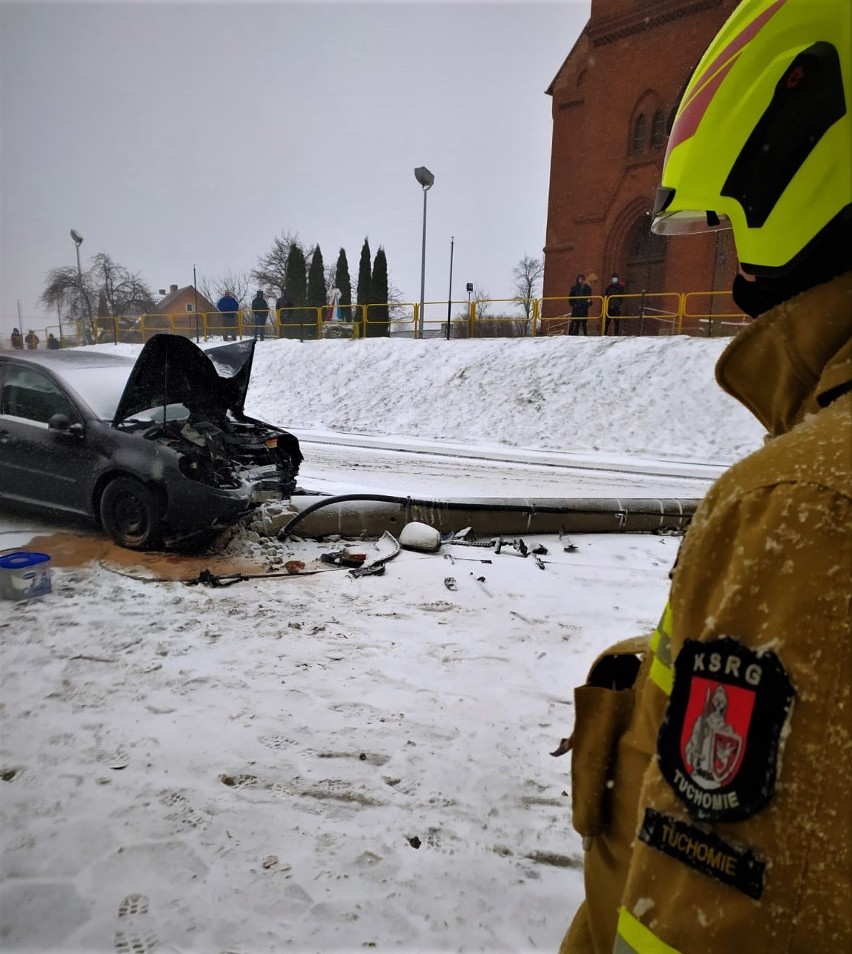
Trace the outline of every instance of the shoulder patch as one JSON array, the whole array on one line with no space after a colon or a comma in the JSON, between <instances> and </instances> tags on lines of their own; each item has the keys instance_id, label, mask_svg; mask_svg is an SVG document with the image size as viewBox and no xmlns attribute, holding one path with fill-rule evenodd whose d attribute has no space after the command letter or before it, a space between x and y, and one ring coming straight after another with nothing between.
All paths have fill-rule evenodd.
<instances>
[{"instance_id":1,"label":"shoulder patch","mask_svg":"<svg viewBox=\"0 0 852 954\"><path fill-rule=\"evenodd\" d=\"M668 707L658 738L658 755L661 772L694 819L702 821L742 821L767 806L774 793L781 731L791 709L795 692L777 656L771 652L757 653L728 637L707 642L686 640L674 663L674 682Z\"/></svg>"},{"instance_id":2,"label":"shoulder patch","mask_svg":"<svg viewBox=\"0 0 852 954\"><path fill-rule=\"evenodd\" d=\"M647 808L638 835L640 840L680 862L757 900L761 897L764 885L765 862L761 860L749 849L738 847L694 826Z\"/></svg>"}]
</instances>

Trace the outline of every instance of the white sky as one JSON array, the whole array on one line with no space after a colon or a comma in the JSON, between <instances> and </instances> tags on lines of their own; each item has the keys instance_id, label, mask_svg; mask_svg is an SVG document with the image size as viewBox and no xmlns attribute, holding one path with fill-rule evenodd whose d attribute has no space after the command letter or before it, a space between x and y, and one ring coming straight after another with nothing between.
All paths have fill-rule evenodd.
<instances>
[{"instance_id":1,"label":"white sky","mask_svg":"<svg viewBox=\"0 0 852 954\"><path fill-rule=\"evenodd\" d=\"M545 234L551 131L551 99L544 94L589 16L590 0L491 2L376 2L155 3L0 2L0 6L0 331L21 324L41 323L38 301L48 269L76 263L71 227L83 235L83 267L101 250L157 288L191 283L194 264L199 278L250 270L281 232L295 231L307 246L319 243L327 266L344 246L354 287L363 238L386 249L390 280L409 301L419 300L423 196L412 169L424 164L436 175L427 210L426 300L447 300L451 241L454 236L453 298L466 300L465 283L472 282L495 298L512 295L512 270L524 254L541 257Z\"/></svg>"},{"instance_id":2,"label":"white sky","mask_svg":"<svg viewBox=\"0 0 852 954\"><path fill-rule=\"evenodd\" d=\"M348 545L374 559L383 553L373 541L287 541L236 534L228 551L258 563L299 559L316 575L249 580L221 589L145 580L176 568L190 580L211 561L153 563L103 546L84 567L62 564L70 545L55 523L0 515L0 548L26 548L53 555L52 593L36 600L0 603L0 766L11 779L0 782L0 908L6 951L100 954L125 951L354 954L369 949L418 953L555 951L582 894L582 847L570 824L569 760L548 755L573 727L573 693L602 647L653 628L663 608L680 537L648 534L580 534L523 538L546 547L541 566L512 547L481 549L445 544L433 555L405 551L389 562L384 576L355 579L318 561L318 554ZM257 347L246 411L284 426L386 436L391 447L428 439L543 454L657 458L690 475L689 460L725 465L761 446L762 427L713 383L713 366L725 342L720 339L556 337L522 340L265 342ZM364 474L361 454L353 454L348 473L353 487L415 496L426 487L415 475L403 492L394 474ZM462 457L442 488L447 498L478 496L479 483ZM603 473L592 491L581 474L581 496L615 497L622 485ZM308 443L300 482L311 487L324 473ZM542 492L532 467L524 497Z\"/></svg>"}]
</instances>

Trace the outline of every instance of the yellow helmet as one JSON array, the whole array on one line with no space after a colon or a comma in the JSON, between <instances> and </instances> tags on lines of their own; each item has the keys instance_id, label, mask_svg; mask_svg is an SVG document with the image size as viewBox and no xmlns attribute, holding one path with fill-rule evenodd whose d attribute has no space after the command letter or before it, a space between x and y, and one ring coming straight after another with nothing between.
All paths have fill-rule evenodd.
<instances>
[{"instance_id":1,"label":"yellow helmet","mask_svg":"<svg viewBox=\"0 0 852 954\"><path fill-rule=\"evenodd\" d=\"M743 0L710 44L687 85L671 128L652 226L654 233L669 235L730 226L743 270L769 278L785 278L816 257L843 258L843 266L829 269L834 275L852 265L852 126L850 111L852 84L852 0Z\"/></svg>"}]
</instances>

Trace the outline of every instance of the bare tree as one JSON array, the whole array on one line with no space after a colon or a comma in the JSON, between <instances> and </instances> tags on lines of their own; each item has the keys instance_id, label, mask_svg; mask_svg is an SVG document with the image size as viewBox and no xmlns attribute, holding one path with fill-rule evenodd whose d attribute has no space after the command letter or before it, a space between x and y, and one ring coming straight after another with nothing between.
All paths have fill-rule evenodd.
<instances>
[{"instance_id":1,"label":"bare tree","mask_svg":"<svg viewBox=\"0 0 852 954\"><path fill-rule=\"evenodd\" d=\"M279 294L285 289L287 263L291 249L295 246L302 247L298 234L292 231L283 232L273 241L273 245L269 252L259 257L257 261L257 266L251 273L251 277L261 286L271 289L276 289Z\"/></svg>"},{"instance_id":2,"label":"bare tree","mask_svg":"<svg viewBox=\"0 0 852 954\"><path fill-rule=\"evenodd\" d=\"M472 295L472 299L476 304L476 317L479 319L490 317L491 299L490 293L475 283Z\"/></svg>"},{"instance_id":3,"label":"bare tree","mask_svg":"<svg viewBox=\"0 0 852 954\"><path fill-rule=\"evenodd\" d=\"M90 302L98 296L87 272L82 274L82 284L76 268L71 265L50 270L47 275L45 287L39 299L47 307L60 309L71 320L82 321L88 319Z\"/></svg>"},{"instance_id":4,"label":"bare tree","mask_svg":"<svg viewBox=\"0 0 852 954\"><path fill-rule=\"evenodd\" d=\"M251 279L255 272L236 272L229 270L219 276L202 276L198 281L198 290L206 299L214 304L224 295L225 291L230 291L238 302L242 303L248 299L248 294L252 284Z\"/></svg>"},{"instance_id":5,"label":"bare tree","mask_svg":"<svg viewBox=\"0 0 852 954\"><path fill-rule=\"evenodd\" d=\"M405 313L402 306L405 304L401 290L391 282L388 288L388 295L389 317L392 321L401 319Z\"/></svg>"},{"instance_id":6,"label":"bare tree","mask_svg":"<svg viewBox=\"0 0 852 954\"><path fill-rule=\"evenodd\" d=\"M529 323L528 319L509 314L492 315L492 310L496 304L487 291L475 285L471 294L471 300L475 306L475 318L472 336L479 338L491 338L522 337L527 335ZM452 321L451 334L453 338L471 338L470 316L469 307L465 305L457 311Z\"/></svg>"},{"instance_id":7,"label":"bare tree","mask_svg":"<svg viewBox=\"0 0 852 954\"><path fill-rule=\"evenodd\" d=\"M532 299L536 297L536 293L543 275L544 267L542 260L525 254L523 258L518 262L513 271L514 283L513 287L516 292L527 319L530 318Z\"/></svg>"},{"instance_id":8,"label":"bare tree","mask_svg":"<svg viewBox=\"0 0 852 954\"><path fill-rule=\"evenodd\" d=\"M99 253L93 257L93 264L89 272L99 295L103 295L106 303L108 314L113 317L136 316L149 313L156 305L151 291L145 282L138 275L115 263L107 253Z\"/></svg>"},{"instance_id":9,"label":"bare tree","mask_svg":"<svg viewBox=\"0 0 852 954\"><path fill-rule=\"evenodd\" d=\"M93 257L91 266L81 274L72 266L53 269L47 275L45 287L40 297L42 303L65 314L69 320L80 322L85 330L85 340L96 340L118 322L120 327L132 324L135 317L153 310L154 299L150 289L140 277L114 262L108 254L100 252ZM97 302L97 319L94 318L93 302ZM90 320L95 327L89 327Z\"/></svg>"}]
</instances>

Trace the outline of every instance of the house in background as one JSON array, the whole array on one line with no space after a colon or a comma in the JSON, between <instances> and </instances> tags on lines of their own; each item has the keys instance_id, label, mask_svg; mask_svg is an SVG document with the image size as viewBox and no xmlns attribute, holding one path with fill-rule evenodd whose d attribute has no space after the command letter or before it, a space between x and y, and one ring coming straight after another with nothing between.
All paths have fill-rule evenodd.
<instances>
[{"instance_id":1,"label":"house in background","mask_svg":"<svg viewBox=\"0 0 852 954\"><path fill-rule=\"evenodd\" d=\"M730 231L718 231L672 240L651 234L649 227L664 156L669 118L694 67L715 33L737 5L737 0L592 0L590 19L546 92L552 97L553 128L543 287L545 318L566 313L565 298L578 273L585 273L595 295L601 295L613 273L617 273L629 292L649 296L642 301L643 313L665 315L679 292L722 292L726 294L695 296L696 307L720 314L737 310L727 294L738 266ZM622 313L637 313L640 303L628 300ZM642 333L656 333L652 317Z\"/></svg>"},{"instance_id":2,"label":"house in background","mask_svg":"<svg viewBox=\"0 0 852 954\"><path fill-rule=\"evenodd\" d=\"M168 293L158 302L152 315L146 316L146 330L169 330L173 328L174 332L189 337L195 336L199 331L203 333L204 329L203 318L206 313L217 313L216 307L191 285L179 288L177 284L171 284Z\"/></svg>"}]
</instances>

